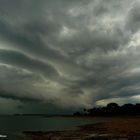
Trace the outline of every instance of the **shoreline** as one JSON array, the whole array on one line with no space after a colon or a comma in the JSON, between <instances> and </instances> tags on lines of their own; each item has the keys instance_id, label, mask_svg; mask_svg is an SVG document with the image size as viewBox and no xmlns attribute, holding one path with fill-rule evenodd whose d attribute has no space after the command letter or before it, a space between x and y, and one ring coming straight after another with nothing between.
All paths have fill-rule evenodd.
<instances>
[{"instance_id":1,"label":"shoreline","mask_svg":"<svg viewBox=\"0 0 140 140\"><path fill-rule=\"evenodd\" d=\"M32 139L35 140L89 140L93 138L96 139L100 138L104 139L107 138L110 140L113 138L120 139L118 138L131 139L140 139L140 116L128 116L126 117L92 117L93 119L96 118L108 120L109 122L93 124L84 125L82 126L78 126L79 129L78 130L74 130L56 131L49 131L47 132L39 131L33 132L35 131L24 131L23 134L32 140Z\"/></svg>"}]
</instances>

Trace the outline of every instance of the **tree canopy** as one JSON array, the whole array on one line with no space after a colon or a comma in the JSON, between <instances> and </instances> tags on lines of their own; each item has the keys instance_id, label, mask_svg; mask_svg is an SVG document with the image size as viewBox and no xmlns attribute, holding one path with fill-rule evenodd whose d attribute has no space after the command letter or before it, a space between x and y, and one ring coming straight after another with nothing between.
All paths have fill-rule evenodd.
<instances>
[{"instance_id":1,"label":"tree canopy","mask_svg":"<svg viewBox=\"0 0 140 140\"><path fill-rule=\"evenodd\" d=\"M140 115L140 103L134 104L130 104L130 103L122 105L123 106L120 106L116 103L108 103L110 104L106 104L108 105L104 107L96 107L89 109L84 109L83 112L75 112L74 115L79 116L77 115L81 115L96 116L113 116L128 115Z\"/></svg>"}]
</instances>

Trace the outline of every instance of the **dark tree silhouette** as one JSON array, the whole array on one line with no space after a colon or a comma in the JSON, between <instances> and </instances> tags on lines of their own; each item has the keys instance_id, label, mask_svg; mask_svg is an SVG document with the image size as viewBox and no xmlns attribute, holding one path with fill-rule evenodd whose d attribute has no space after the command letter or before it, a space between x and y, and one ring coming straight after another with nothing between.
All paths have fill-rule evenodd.
<instances>
[{"instance_id":1,"label":"dark tree silhouette","mask_svg":"<svg viewBox=\"0 0 140 140\"><path fill-rule=\"evenodd\" d=\"M120 115L118 116L123 115L140 115L140 103L138 103L134 105L129 103L130 104L125 104L121 106L120 106L116 103L110 103L105 107L96 107L89 109L83 109L83 113L81 112L77 112L73 114L75 115L79 115L77 116L82 115L97 116L115 116Z\"/></svg>"},{"instance_id":2,"label":"dark tree silhouette","mask_svg":"<svg viewBox=\"0 0 140 140\"><path fill-rule=\"evenodd\" d=\"M106 111L108 115L115 115L119 113L120 108L118 104L116 103L109 103L106 108L107 111Z\"/></svg>"}]
</instances>

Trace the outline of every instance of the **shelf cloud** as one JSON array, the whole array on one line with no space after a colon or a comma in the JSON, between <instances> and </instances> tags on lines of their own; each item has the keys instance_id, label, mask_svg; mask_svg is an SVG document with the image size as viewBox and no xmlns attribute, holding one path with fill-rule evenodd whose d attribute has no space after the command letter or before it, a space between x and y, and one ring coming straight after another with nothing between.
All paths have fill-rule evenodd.
<instances>
[{"instance_id":1,"label":"shelf cloud","mask_svg":"<svg viewBox=\"0 0 140 140\"><path fill-rule=\"evenodd\" d=\"M0 101L3 105L0 109L3 111L2 107L8 111L8 106L12 105L9 110L11 112L13 106L13 111L21 112L27 109L27 104L32 104L32 110L38 106L38 110L47 106L55 106L58 108L66 109L75 108L88 108L97 105L104 105L111 101L115 101L120 104L129 102L134 103L140 101L140 18L140 0L84 0L38 0L11 0L5 0L0 2Z\"/></svg>"}]
</instances>

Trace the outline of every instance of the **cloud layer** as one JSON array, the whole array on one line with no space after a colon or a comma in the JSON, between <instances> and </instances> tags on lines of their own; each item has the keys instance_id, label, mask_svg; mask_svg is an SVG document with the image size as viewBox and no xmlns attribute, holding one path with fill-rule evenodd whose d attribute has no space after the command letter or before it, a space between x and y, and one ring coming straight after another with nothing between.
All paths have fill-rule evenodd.
<instances>
[{"instance_id":1,"label":"cloud layer","mask_svg":"<svg viewBox=\"0 0 140 140\"><path fill-rule=\"evenodd\" d=\"M45 104L51 104L65 108L71 108L90 107L94 105L102 105L114 100L119 103L134 102L140 102L140 96L139 94L140 90L140 0L84 0L47 0L31 0L27 1L21 0L5 0L0 2L0 95L3 104L9 102L16 110L20 110L19 106L22 104L24 106L30 102Z\"/></svg>"}]
</instances>

